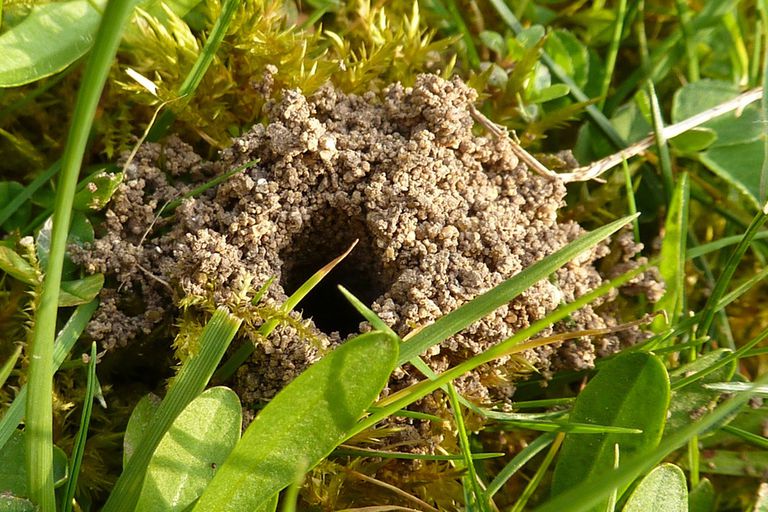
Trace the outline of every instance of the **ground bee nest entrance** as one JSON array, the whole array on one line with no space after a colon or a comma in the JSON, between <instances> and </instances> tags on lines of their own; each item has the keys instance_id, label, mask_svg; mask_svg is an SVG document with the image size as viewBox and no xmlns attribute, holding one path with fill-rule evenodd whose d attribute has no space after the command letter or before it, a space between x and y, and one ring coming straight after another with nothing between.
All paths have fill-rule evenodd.
<instances>
[{"instance_id":1,"label":"ground bee nest entrance","mask_svg":"<svg viewBox=\"0 0 768 512\"><path fill-rule=\"evenodd\" d=\"M432 322L576 239L584 230L574 221L558 221L557 210L564 205L565 185L532 173L517 159L508 139L475 135L469 109L477 94L458 79L448 81L433 75L421 75L411 89L395 83L380 94L346 95L328 85L308 99L298 91L283 91L281 100L266 103L268 122L237 138L216 164L204 161L178 139L142 146L107 211L103 234L81 258L89 270L106 273L113 286L102 291L102 304L89 332L107 348L128 344L176 316L178 304L198 300L244 307L251 291L276 278L263 303L278 308L309 276L345 251L356 238L360 241L352 253L301 306L303 319L296 313L267 339L260 339L252 359L239 370L235 385L245 405L269 398L328 349L359 330L360 318L335 289L338 282L346 286L401 335ZM424 359L440 371L492 346L554 310L603 284L606 279L643 261L635 256L640 248L627 233L617 238L609 267L598 270L597 262L611 252L605 243L586 252L503 307L430 350ZM561 368L589 368L597 356L609 354L637 340L637 330L534 349L524 354L528 362L545 374ZM514 376L510 361L501 360L466 377L459 385L464 394L482 401L508 398ZM556 325L542 335L564 330L603 329L624 320L603 305L616 299L615 293L572 314L567 325ZM216 175L255 160L259 162L198 197L184 200L171 217L156 218L162 206ZM141 289L147 309L138 315L121 310L119 296ZM661 287L648 273L632 283L655 299ZM408 372L393 378L392 387L408 383Z\"/></svg>"},{"instance_id":2,"label":"ground bee nest entrance","mask_svg":"<svg viewBox=\"0 0 768 512\"><path fill-rule=\"evenodd\" d=\"M293 242L281 254L283 265L280 283L287 295L293 294L317 271L346 251L355 243L354 249L303 299L299 308L304 318L311 318L316 327L327 334L338 333L342 339L360 330L360 315L338 289L336 285L342 285L365 304L371 304L386 292L390 285L370 233L361 219L348 216L338 210L330 209L295 238Z\"/></svg>"}]
</instances>

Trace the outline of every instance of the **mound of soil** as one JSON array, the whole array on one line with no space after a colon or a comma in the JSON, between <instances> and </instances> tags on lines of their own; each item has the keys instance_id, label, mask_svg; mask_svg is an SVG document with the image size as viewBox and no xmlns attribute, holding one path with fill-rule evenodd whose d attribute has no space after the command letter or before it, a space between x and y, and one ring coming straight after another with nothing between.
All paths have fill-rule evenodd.
<instances>
[{"instance_id":1,"label":"mound of soil","mask_svg":"<svg viewBox=\"0 0 768 512\"><path fill-rule=\"evenodd\" d=\"M107 349L135 342L176 317L178 305L223 303L247 315L254 292L274 277L264 303L277 307L313 273L359 240L351 255L301 304L302 317L279 327L268 339L259 339L252 359L238 371L236 388L246 404L270 397L329 347L366 328L335 287L340 283L369 305L401 336L451 311L569 243L584 231L575 221L558 222L557 210L564 205L565 187L561 182L533 174L515 157L508 140L475 135L469 109L477 94L458 79L447 81L433 75L421 75L412 89L394 83L380 94L346 95L329 86L307 99L298 91L283 91L281 100L266 104L267 123L236 139L216 163L205 162L178 139L143 146L126 171L126 178L110 204L100 238L81 256L89 271L105 273L115 285L102 293L102 304L90 331ZM609 253L607 244L586 252L497 311L431 350L425 358L438 371L481 351L605 282L595 263ZM526 360L541 372L591 367L596 356L608 354L636 340L640 333L632 331L540 348L526 353ZM479 399L509 395L511 365L503 359L464 380L463 391ZM567 330L602 328L618 323L607 308L594 309L616 298L616 293L573 314ZM259 162L198 197L183 200L171 217L158 215L162 207L208 179L253 160ZM634 257L641 247L622 234L620 254L614 258L624 268L638 264ZM653 275L639 281L653 300L661 291ZM411 380L403 371L393 381L393 387ZM566 328L561 324L545 334Z\"/></svg>"}]
</instances>

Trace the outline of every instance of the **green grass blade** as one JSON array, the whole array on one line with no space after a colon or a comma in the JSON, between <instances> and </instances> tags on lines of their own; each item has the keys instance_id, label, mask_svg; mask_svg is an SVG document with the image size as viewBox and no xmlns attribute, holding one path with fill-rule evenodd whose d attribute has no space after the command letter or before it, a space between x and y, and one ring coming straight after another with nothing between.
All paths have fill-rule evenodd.
<instances>
[{"instance_id":1,"label":"green grass blade","mask_svg":"<svg viewBox=\"0 0 768 512\"><path fill-rule=\"evenodd\" d=\"M333 455L342 456L375 457L389 459L416 460L448 461L453 460L464 460L465 454L447 455L436 455L378 450L342 445L342 447L333 451ZM503 453L471 453L472 460L482 460L500 457L504 455Z\"/></svg>"},{"instance_id":2,"label":"green grass blade","mask_svg":"<svg viewBox=\"0 0 768 512\"><path fill-rule=\"evenodd\" d=\"M477 472L474 465L469 438L460 407L459 395L452 381L451 382L447 385L449 402L453 413L458 435L459 443L463 458L463 465L468 473L462 479L464 486L464 493L469 499L466 505L469 509L476 509L483 512L487 509L483 496L483 492L479 485Z\"/></svg>"},{"instance_id":3,"label":"green grass blade","mask_svg":"<svg viewBox=\"0 0 768 512\"><path fill-rule=\"evenodd\" d=\"M218 471L193 510L208 512L253 510L263 505L277 492L294 482L298 469L309 470L342 442L384 386L397 360L398 342L383 332L374 331L357 337L335 349L305 371L280 392L259 414L246 431L241 440Z\"/></svg>"},{"instance_id":4,"label":"green grass blade","mask_svg":"<svg viewBox=\"0 0 768 512\"><path fill-rule=\"evenodd\" d=\"M96 373L97 351L96 343L94 341L91 346L90 358L87 369L87 380L80 425L74 444L70 464L69 477L62 502L62 512L71 512L78 478L85 448L95 392L96 388Z\"/></svg>"},{"instance_id":5,"label":"green grass blade","mask_svg":"<svg viewBox=\"0 0 768 512\"><path fill-rule=\"evenodd\" d=\"M13 370L14 369L22 350L22 345L17 345L17 346L13 353L7 360L0 369L0 388L2 388Z\"/></svg>"},{"instance_id":6,"label":"green grass blade","mask_svg":"<svg viewBox=\"0 0 768 512\"><path fill-rule=\"evenodd\" d=\"M98 301L94 301L78 307L58 335L54 349L54 369L59 368L79 338L98 306ZM0 450L10 438L24 418L25 407L28 388L25 383L10 406L0 420Z\"/></svg>"},{"instance_id":7,"label":"green grass blade","mask_svg":"<svg viewBox=\"0 0 768 512\"><path fill-rule=\"evenodd\" d=\"M623 464L621 468L603 473L599 485L595 485L594 481L585 482L556 497L535 510L537 512L559 512L565 510L572 512L583 512L589 510L610 495L614 489L627 486L637 477L654 466L665 457L675 450L683 446L690 438L708 430L718 424L744 406L751 397L751 392L742 392L726 401L712 412L669 437L664 439L653 452L635 457ZM756 380L754 385L761 385L768 384L768 373Z\"/></svg>"},{"instance_id":8,"label":"green grass blade","mask_svg":"<svg viewBox=\"0 0 768 512\"><path fill-rule=\"evenodd\" d=\"M240 4L240 0L225 0L222 6L221 11L202 49L200 54L178 91L178 96L182 98L191 96L199 85L213 60L218 49ZM156 141L166 134L175 119L175 114L170 110L165 110L160 116L150 131L147 137L149 141Z\"/></svg>"},{"instance_id":9,"label":"green grass blade","mask_svg":"<svg viewBox=\"0 0 768 512\"><path fill-rule=\"evenodd\" d=\"M513 299L538 281L547 277L560 267L581 253L593 247L610 236L637 216L632 215L617 220L586 234L492 289L437 320L420 331L402 345L398 364L402 364L414 358L436 344L455 334Z\"/></svg>"},{"instance_id":10,"label":"green grass blade","mask_svg":"<svg viewBox=\"0 0 768 512\"><path fill-rule=\"evenodd\" d=\"M759 10L762 23L764 39L763 44L763 72L762 81L763 92L761 100L760 111L761 120L765 131L768 126L768 2L761 0L759 3ZM763 132L763 146L764 154L761 172L759 190L759 201L768 201L768 137ZM759 46L756 42L754 46Z\"/></svg>"},{"instance_id":11,"label":"green grass blade","mask_svg":"<svg viewBox=\"0 0 768 512\"><path fill-rule=\"evenodd\" d=\"M38 189L59 172L61 165L58 161L45 171L36 177L21 193L16 196L0 210L0 225L4 224L16 211L19 207L31 197Z\"/></svg>"},{"instance_id":12,"label":"green grass blade","mask_svg":"<svg viewBox=\"0 0 768 512\"><path fill-rule=\"evenodd\" d=\"M488 486L485 492L485 498L487 503L499 491L510 478L530 460L554 441L556 434L552 433L548 433L540 436L530 443L513 458L498 474Z\"/></svg>"},{"instance_id":13,"label":"green grass blade","mask_svg":"<svg viewBox=\"0 0 768 512\"><path fill-rule=\"evenodd\" d=\"M715 287L708 299L703 309L703 318L696 331L698 337L706 336L712 324L715 315L718 310L717 305L720 300L723 296L738 265L757 232L768 219L768 203L763 208L754 218L737 246L733 251L726 262L721 273L716 282Z\"/></svg>"},{"instance_id":14,"label":"green grass blade","mask_svg":"<svg viewBox=\"0 0 768 512\"><path fill-rule=\"evenodd\" d=\"M123 29L133 10L134 0L110 0L107 5L97 33L93 49L84 72L74 110L72 124L62 160L62 167L54 209L51 246L39 303L35 316L29 366L29 389L26 419L26 464L28 472L30 497L40 505L43 512L54 512L56 508L53 477L52 406L53 347L62 270L70 221L72 214L72 203L91 125L93 121L100 96L120 41Z\"/></svg>"},{"instance_id":15,"label":"green grass blade","mask_svg":"<svg viewBox=\"0 0 768 512\"><path fill-rule=\"evenodd\" d=\"M664 124L658 99L653 82L649 81L647 85L648 93L650 100L654 133L657 150L659 154L661 172L668 199L672 197L674 185L674 178L672 173L670 152L668 143L663 131L664 129Z\"/></svg>"},{"instance_id":16,"label":"green grass blade","mask_svg":"<svg viewBox=\"0 0 768 512\"><path fill-rule=\"evenodd\" d=\"M377 404L377 410L357 425L350 434L351 437L374 425L381 420L441 387L452 380L481 365L516 351L520 351L538 346L537 342L522 343L549 326L566 318L579 309L627 282L648 269L644 266L640 266L583 295L573 302L561 306L544 318L519 331L512 336L483 352L438 375L434 374L430 369L427 374L431 380L423 381L399 393L395 397L391 396L382 404Z\"/></svg>"},{"instance_id":17,"label":"green grass blade","mask_svg":"<svg viewBox=\"0 0 768 512\"><path fill-rule=\"evenodd\" d=\"M240 327L241 320L229 314L225 308L219 307L203 330L200 341L200 351L185 362L175 378L166 396L155 413L145 434L116 483L104 507L102 512L133 512L140 494L147 467L155 450L165 434L185 407L204 390L221 358Z\"/></svg>"},{"instance_id":18,"label":"green grass blade","mask_svg":"<svg viewBox=\"0 0 768 512\"><path fill-rule=\"evenodd\" d=\"M654 306L654 311L666 311L669 326L675 325L683 313L685 302L685 261L690 190L688 175L682 174L674 192L665 223L665 234L662 242L661 253L659 259L659 271L666 285L666 290L662 297ZM653 327L661 328L661 322Z\"/></svg>"},{"instance_id":19,"label":"green grass blade","mask_svg":"<svg viewBox=\"0 0 768 512\"><path fill-rule=\"evenodd\" d=\"M601 98L598 107L602 109L609 90L615 67L618 52L621 41L622 34L624 26L624 21L626 14L626 0L619 0L616 5L614 28L609 47L607 53L605 65L605 72L600 93Z\"/></svg>"},{"instance_id":20,"label":"green grass blade","mask_svg":"<svg viewBox=\"0 0 768 512\"><path fill-rule=\"evenodd\" d=\"M687 77L689 82L694 82L698 81L700 77L699 66L699 62L696 47L696 43L691 32L690 23L691 14L687 4L684 0L675 0L676 7L678 15L683 43L685 47L687 60Z\"/></svg>"},{"instance_id":21,"label":"green grass blade","mask_svg":"<svg viewBox=\"0 0 768 512\"><path fill-rule=\"evenodd\" d=\"M525 488L513 507L511 508L511 512L523 512L528 501L540 484L559 449L563 438L563 434L558 434L551 446L546 456L539 466L534 476Z\"/></svg>"}]
</instances>

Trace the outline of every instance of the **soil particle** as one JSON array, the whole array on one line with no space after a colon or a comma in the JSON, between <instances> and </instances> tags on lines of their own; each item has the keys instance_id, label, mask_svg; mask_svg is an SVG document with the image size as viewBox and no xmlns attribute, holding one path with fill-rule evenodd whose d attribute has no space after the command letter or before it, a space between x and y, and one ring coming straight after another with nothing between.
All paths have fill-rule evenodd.
<instances>
[{"instance_id":1,"label":"soil particle","mask_svg":"<svg viewBox=\"0 0 768 512\"><path fill-rule=\"evenodd\" d=\"M346 262L326 278L330 284L303 303L306 329L318 339L310 343L293 325L283 325L267 340L262 340L251 360L237 374L237 387L245 403L268 399L329 347L363 328L334 287L339 281L366 302L399 334L427 325L579 237L584 230L573 221L558 222L557 211L564 205L565 185L530 172L513 154L509 141L475 135L469 109L477 94L458 79L445 80L433 75L421 75L411 89L394 83L380 94L346 95L327 85L309 99L296 90L283 91L281 100L266 103L268 122L237 138L216 163L204 162L179 140L143 145L108 209L103 233L82 258L90 271L109 274L116 286L103 292L101 308L89 331L107 348L123 345L171 316L182 298L197 297L237 306L249 302L249 292L275 277L265 302L276 307L314 272L359 240ZM493 313L429 351L425 359L436 369L443 369L484 350L603 283L605 278L639 264L634 255L641 249L623 234L615 264L601 275L595 263L609 253L608 245L596 246ZM596 356L614 352L630 340L616 336L574 341L529 351L524 357L545 375L559 368L591 368ZM462 380L461 387L481 401L509 394L509 357ZM157 217L161 207L209 177L256 159L259 163L198 197L184 200L171 217ZM542 333L616 326L617 319L597 307L616 298L616 293L573 314L569 322ZM660 288L654 273L638 277L633 289L657 298ZM142 308L125 309L125 293L141 296ZM411 381L407 370L391 383L394 389Z\"/></svg>"}]
</instances>

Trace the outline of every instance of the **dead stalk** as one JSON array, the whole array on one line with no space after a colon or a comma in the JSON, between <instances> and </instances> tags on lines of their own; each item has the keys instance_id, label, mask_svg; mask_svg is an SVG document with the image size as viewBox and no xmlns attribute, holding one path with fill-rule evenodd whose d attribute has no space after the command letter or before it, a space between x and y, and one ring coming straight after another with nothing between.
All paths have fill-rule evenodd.
<instances>
[{"instance_id":1,"label":"dead stalk","mask_svg":"<svg viewBox=\"0 0 768 512\"><path fill-rule=\"evenodd\" d=\"M589 165L580 167L569 173L556 173L548 169L520 146L509 134L506 129L492 122L474 107L470 105L470 112L474 119L496 137L508 137L514 152L528 167L541 175L551 179L557 178L566 183L599 179L600 175L620 164L625 160L642 153L655 143L656 135L652 133L646 137L622 150ZM670 139L699 126L704 123L729 112L742 109L761 98L763 91L761 87L751 90L723 103L675 124L664 127L661 134L666 139Z\"/></svg>"}]
</instances>

